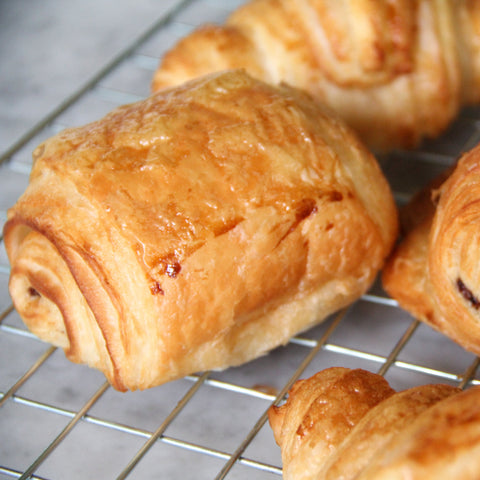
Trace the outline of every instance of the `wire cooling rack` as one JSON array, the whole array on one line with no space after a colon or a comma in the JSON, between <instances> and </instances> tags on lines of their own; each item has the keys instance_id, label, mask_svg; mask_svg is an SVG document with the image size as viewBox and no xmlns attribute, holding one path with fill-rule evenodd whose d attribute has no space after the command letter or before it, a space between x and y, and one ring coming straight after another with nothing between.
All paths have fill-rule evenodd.
<instances>
[{"instance_id":1,"label":"wire cooling rack","mask_svg":"<svg viewBox=\"0 0 480 480\"><path fill-rule=\"evenodd\" d=\"M40 341L26 330L11 304L7 288L9 269L2 239L0 254L0 478L66 479L221 479L272 479L281 477L280 453L268 424L267 411L272 403L280 401L295 380L331 366L361 367L384 375L395 389L401 389L425 383L451 383L463 388L479 383L476 357L409 316L376 285L355 304L267 355L240 367L220 372L205 372L142 392L119 393L112 389L99 372L66 361L63 352ZM241 2L198 1L179 2L179 8L158 22L81 88L7 150L0 161L0 219L3 227L7 209L26 188L31 164L31 152L36 144L66 127L83 124L101 117L116 106L143 98L147 95L151 76L165 50L202 21L220 21ZM445 135L413 152L398 151L379 159L400 205L418 189L455 161L458 155L480 141L480 108L467 108Z\"/></svg>"}]
</instances>

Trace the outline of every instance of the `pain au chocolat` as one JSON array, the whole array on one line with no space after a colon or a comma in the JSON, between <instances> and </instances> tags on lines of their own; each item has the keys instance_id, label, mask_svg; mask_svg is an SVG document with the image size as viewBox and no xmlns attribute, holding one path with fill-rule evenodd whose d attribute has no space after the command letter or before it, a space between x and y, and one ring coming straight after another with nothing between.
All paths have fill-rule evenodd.
<instances>
[{"instance_id":1,"label":"pain au chocolat","mask_svg":"<svg viewBox=\"0 0 480 480\"><path fill-rule=\"evenodd\" d=\"M480 199L480 144L462 155L458 162L418 193L402 210L402 221L405 225L405 235L388 260L382 275L384 289L409 313L451 339L470 352L480 355L480 273L477 259L480 243L479 227Z\"/></svg>"},{"instance_id":2,"label":"pain au chocolat","mask_svg":"<svg viewBox=\"0 0 480 480\"><path fill-rule=\"evenodd\" d=\"M251 0L239 6L221 25L203 24L184 37L164 54L152 80L152 91L173 86L200 75L228 68L245 68L251 75L274 84L284 82L306 90L319 100L328 105L358 132L367 145L374 149L387 151L397 148L414 148L425 138L434 138L443 133L456 117L463 106L480 103L480 2L475 0Z\"/></svg>"},{"instance_id":3,"label":"pain au chocolat","mask_svg":"<svg viewBox=\"0 0 480 480\"><path fill-rule=\"evenodd\" d=\"M480 414L479 410L480 386L474 386L464 390L448 384L431 384L415 386L405 390L395 391L382 376L365 370L334 367L319 372L308 378L297 381L289 391L287 400L283 405L270 407L268 414L274 437L281 449L283 465L283 479L289 480L477 480L480 474Z\"/></svg>"},{"instance_id":4,"label":"pain au chocolat","mask_svg":"<svg viewBox=\"0 0 480 480\"><path fill-rule=\"evenodd\" d=\"M213 74L161 92L135 104L120 107L95 123L62 132L36 148L30 183L18 202L10 209L4 231L6 247L11 264L10 290L14 305L30 330L41 338L64 349L68 359L100 369L118 390L148 388L194 372L241 364L287 342L292 335L315 324L334 311L357 299L371 284L393 244L397 230L396 210L389 187L375 160L348 128L307 95L287 86L274 87L253 79L241 69Z\"/></svg>"}]
</instances>

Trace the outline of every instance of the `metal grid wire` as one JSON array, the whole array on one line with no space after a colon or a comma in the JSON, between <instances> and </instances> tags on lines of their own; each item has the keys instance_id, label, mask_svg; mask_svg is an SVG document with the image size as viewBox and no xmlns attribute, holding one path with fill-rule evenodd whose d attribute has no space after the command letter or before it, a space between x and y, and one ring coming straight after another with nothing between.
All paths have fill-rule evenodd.
<instances>
[{"instance_id":1,"label":"metal grid wire","mask_svg":"<svg viewBox=\"0 0 480 480\"><path fill-rule=\"evenodd\" d=\"M281 402L293 382L330 366L361 367L384 375L395 389L401 389L424 383L444 382L465 387L479 383L477 372L478 359L402 311L377 285L352 306L258 360L221 372L206 372L142 392L118 393L111 388L99 372L66 361L62 352L40 341L26 330L11 304L7 288L9 268L2 240L0 259L0 478L68 479L157 478L273 479L281 477L280 453L268 425L267 410L274 403ZM16 187L19 196L27 184L30 167L30 152L36 143L64 128L96 119L116 106L143 98L145 89L162 53L177 39L195 27L195 12L202 11L202 23L213 3L207 0L182 3L170 16L163 18L35 127L28 131L0 160L0 198ZM480 140L480 108L470 108L463 111L459 119L445 135L413 152L397 151L379 159L399 203L403 203L417 190ZM221 1L222 7L216 10L214 21L228 12ZM7 214L4 209L0 214L2 226Z\"/></svg>"}]
</instances>

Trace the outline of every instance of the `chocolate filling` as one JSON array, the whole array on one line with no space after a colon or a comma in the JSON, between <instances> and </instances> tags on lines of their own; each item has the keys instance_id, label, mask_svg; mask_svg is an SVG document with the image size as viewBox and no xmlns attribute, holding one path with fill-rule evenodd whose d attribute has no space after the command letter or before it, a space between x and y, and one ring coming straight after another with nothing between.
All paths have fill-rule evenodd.
<instances>
[{"instance_id":1,"label":"chocolate filling","mask_svg":"<svg viewBox=\"0 0 480 480\"><path fill-rule=\"evenodd\" d=\"M39 297L41 296L39 292L34 288L33 287L29 287L28 289L28 293L30 297L34 298Z\"/></svg>"},{"instance_id":2,"label":"chocolate filling","mask_svg":"<svg viewBox=\"0 0 480 480\"><path fill-rule=\"evenodd\" d=\"M480 308L480 301L475 296L470 289L469 290L460 278L458 278L457 281L457 287L459 291L466 300L477 310Z\"/></svg>"}]
</instances>

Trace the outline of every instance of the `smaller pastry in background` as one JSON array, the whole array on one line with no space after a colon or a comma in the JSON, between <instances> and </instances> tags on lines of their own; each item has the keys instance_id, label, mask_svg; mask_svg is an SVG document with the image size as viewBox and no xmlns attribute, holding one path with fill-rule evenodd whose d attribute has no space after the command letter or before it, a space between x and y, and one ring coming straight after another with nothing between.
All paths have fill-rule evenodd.
<instances>
[{"instance_id":1,"label":"smaller pastry in background","mask_svg":"<svg viewBox=\"0 0 480 480\"><path fill-rule=\"evenodd\" d=\"M422 385L395 393L382 376L363 370L332 367L294 384L282 406L272 406L269 411L269 419L275 438L282 451L283 475L284 480L425 480L478 479L480 474L480 387L476 386L464 391L456 387L444 384Z\"/></svg>"},{"instance_id":2,"label":"smaller pastry in background","mask_svg":"<svg viewBox=\"0 0 480 480\"><path fill-rule=\"evenodd\" d=\"M460 157L457 164L417 195L401 214L405 226L404 237L389 259L382 273L383 286L390 296L397 300L400 306L419 319L450 338L470 352L480 355L480 145Z\"/></svg>"},{"instance_id":3,"label":"smaller pastry in background","mask_svg":"<svg viewBox=\"0 0 480 480\"><path fill-rule=\"evenodd\" d=\"M364 142L372 149L386 151L396 148L414 148L425 138L434 138L444 132L464 105L480 102L480 2L468 0L345 0L341 1L313 0L250 0L233 12L223 25L203 25L182 39L164 55L152 81L152 90L156 91L211 72L234 68L245 68L252 76L275 85L285 83L305 90L331 108L359 133Z\"/></svg>"}]
</instances>

